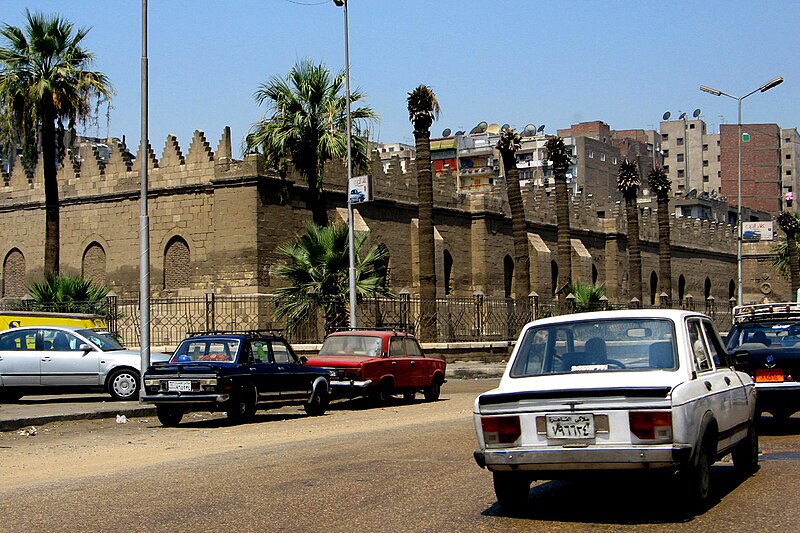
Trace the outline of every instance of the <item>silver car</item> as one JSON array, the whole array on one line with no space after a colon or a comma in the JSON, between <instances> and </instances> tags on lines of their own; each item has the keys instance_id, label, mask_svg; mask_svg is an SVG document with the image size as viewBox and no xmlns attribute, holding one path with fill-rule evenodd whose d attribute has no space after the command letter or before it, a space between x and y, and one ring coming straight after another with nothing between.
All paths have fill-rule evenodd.
<instances>
[{"instance_id":1,"label":"silver car","mask_svg":"<svg viewBox=\"0 0 800 533\"><path fill-rule=\"evenodd\" d=\"M24 395L71 391L105 391L118 400L138 399L140 380L140 351L125 349L108 331L79 328L74 326L29 326L10 329L0 332L0 401L15 401ZM151 353L151 362L160 362L169 360L167 354Z\"/></svg>"}]
</instances>

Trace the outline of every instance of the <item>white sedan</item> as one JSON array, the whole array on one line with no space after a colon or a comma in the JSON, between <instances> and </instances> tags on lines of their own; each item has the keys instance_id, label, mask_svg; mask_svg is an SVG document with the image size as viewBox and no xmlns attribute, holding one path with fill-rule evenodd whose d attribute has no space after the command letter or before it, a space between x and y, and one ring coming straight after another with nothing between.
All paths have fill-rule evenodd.
<instances>
[{"instance_id":1,"label":"white sedan","mask_svg":"<svg viewBox=\"0 0 800 533\"><path fill-rule=\"evenodd\" d=\"M686 502L699 512L709 504L710 469L713 462L732 452L734 467L748 473L757 470L758 442L754 419L756 390L749 375L736 371L711 320L703 314L678 310L627 310L566 315L534 321L524 327L498 388L478 396L473 407L478 449L474 454L476 462L493 473L495 493L502 508L516 511L527 506L531 482L604 471L610 476L621 470L655 470L677 472ZM748 354L740 353L736 355L744 363Z\"/></svg>"}]
</instances>

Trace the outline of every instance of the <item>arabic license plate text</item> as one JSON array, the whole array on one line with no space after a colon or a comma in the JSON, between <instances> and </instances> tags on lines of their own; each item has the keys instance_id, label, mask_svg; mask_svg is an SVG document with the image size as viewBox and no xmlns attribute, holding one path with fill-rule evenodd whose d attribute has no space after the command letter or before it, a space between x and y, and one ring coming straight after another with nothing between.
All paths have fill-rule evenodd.
<instances>
[{"instance_id":1,"label":"arabic license plate text","mask_svg":"<svg viewBox=\"0 0 800 533\"><path fill-rule=\"evenodd\" d=\"M761 370L756 370L756 382L768 382L772 383L784 381L784 374L783 369L765 369Z\"/></svg>"},{"instance_id":2,"label":"arabic license plate text","mask_svg":"<svg viewBox=\"0 0 800 533\"><path fill-rule=\"evenodd\" d=\"M180 391L178 392L190 391L192 390L191 385L191 381L168 381L168 390L171 391Z\"/></svg>"},{"instance_id":3,"label":"arabic license plate text","mask_svg":"<svg viewBox=\"0 0 800 533\"><path fill-rule=\"evenodd\" d=\"M581 439L594 438L595 434L593 414L571 414L546 415L546 429L548 438L561 439Z\"/></svg>"}]
</instances>

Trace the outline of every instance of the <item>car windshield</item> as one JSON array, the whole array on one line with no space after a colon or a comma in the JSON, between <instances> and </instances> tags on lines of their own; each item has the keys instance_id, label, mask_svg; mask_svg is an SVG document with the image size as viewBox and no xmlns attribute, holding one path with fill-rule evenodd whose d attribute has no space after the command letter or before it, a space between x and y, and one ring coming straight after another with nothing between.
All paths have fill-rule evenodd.
<instances>
[{"instance_id":1,"label":"car windshield","mask_svg":"<svg viewBox=\"0 0 800 533\"><path fill-rule=\"evenodd\" d=\"M361 335L336 335L334 336L329 336L324 342L319 354L320 356L341 355L352 355L370 357L379 357L381 353L382 337Z\"/></svg>"},{"instance_id":2,"label":"car windshield","mask_svg":"<svg viewBox=\"0 0 800 533\"><path fill-rule=\"evenodd\" d=\"M84 329L82 330L77 330L77 333L85 338L104 351L108 351L123 350L124 348L110 332L101 330L94 330Z\"/></svg>"},{"instance_id":3,"label":"car windshield","mask_svg":"<svg viewBox=\"0 0 800 533\"><path fill-rule=\"evenodd\" d=\"M727 340L727 350L731 351L738 348L753 350L783 347L796 348L800 349L800 322L792 320L764 323L745 324L733 328Z\"/></svg>"},{"instance_id":4,"label":"car windshield","mask_svg":"<svg viewBox=\"0 0 800 533\"><path fill-rule=\"evenodd\" d=\"M234 363L237 351L240 343L240 339L189 339L183 341L170 359L170 363L211 362Z\"/></svg>"},{"instance_id":5,"label":"car windshield","mask_svg":"<svg viewBox=\"0 0 800 533\"><path fill-rule=\"evenodd\" d=\"M528 329L522 340L510 371L511 377L523 377L547 374L619 371L670 370L676 368L673 321L662 319L644 319L626 318L556 323Z\"/></svg>"}]
</instances>

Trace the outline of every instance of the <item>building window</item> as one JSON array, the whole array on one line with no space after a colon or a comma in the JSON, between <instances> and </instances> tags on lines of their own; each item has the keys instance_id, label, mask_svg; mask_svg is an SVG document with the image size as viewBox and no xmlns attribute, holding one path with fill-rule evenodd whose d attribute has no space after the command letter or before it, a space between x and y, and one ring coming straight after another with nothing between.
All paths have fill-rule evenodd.
<instances>
[{"instance_id":1,"label":"building window","mask_svg":"<svg viewBox=\"0 0 800 533\"><path fill-rule=\"evenodd\" d=\"M786 171L786 175L788 176L792 175L792 170L787 169Z\"/></svg>"},{"instance_id":2,"label":"building window","mask_svg":"<svg viewBox=\"0 0 800 533\"><path fill-rule=\"evenodd\" d=\"M190 261L191 259L189 246L185 240L176 236L171 239L165 248L164 261L164 289L169 290L188 287L190 280Z\"/></svg>"},{"instance_id":3,"label":"building window","mask_svg":"<svg viewBox=\"0 0 800 533\"><path fill-rule=\"evenodd\" d=\"M590 158L594 158L594 155L592 150L589 150L588 153L588 157Z\"/></svg>"},{"instance_id":4,"label":"building window","mask_svg":"<svg viewBox=\"0 0 800 533\"><path fill-rule=\"evenodd\" d=\"M695 129L695 125L694 123L690 123L689 125L689 129Z\"/></svg>"},{"instance_id":5,"label":"building window","mask_svg":"<svg viewBox=\"0 0 800 533\"><path fill-rule=\"evenodd\" d=\"M683 153L679 153L678 155L677 153L677 162L684 162L684 155Z\"/></svg>"},{"instance_id":6,"label":"building window","mask_svg":"<svg viewBox=\"0 0 800 533\"><path fill-rule=\"evenodd\" d=\"M669 165L664 165L663 168L665 173L669 174Z\"/></svg>"},{"instance_id":7,"label":"building window","mask_svg":"<svg viewBox=\"0 0 800 533\"><path fill-rule=\"evenodd\" d=\"M106 276L106 253L102 246L97 242L93 242L87 248L84 253L82 261L82 278L90 280L100 285L104 285L107 283Z\"/></svg>"},{"instance_id":8,"label":"building window","mask_svg":"<svg viewBox=\"0 0 800 533\"><path fill-rule=\"evenodd\" d=\"M702 150L705 151L709 150L708 149L708 144L703 144L702 146Z\"/></svg>"},{"instance_id":9,"label":"building window","mask_svg":"<svg viewBox=\"0 0 800 533\"><path fill-rule=\"evenodd\" d=\"M679 137L679 138L676 139L676 143L678 146L682 146L684 143L684 139Z\"/></svg>"},{"instance_id":10,"label":"building window","mask_svg":"<svg viewBox=\"0 0 800 533\"><path fill-rule=\"evenodd\" d=\"M25 259L20 249L14 248L7 255L4 261L3 268L3 287L2 296L6 298L21 298L27 294L25 279L25 269L26 271Z\"/></svg>"},{"instance_id":11,"label":"building window","mask_svg":"<svg viewBox=\"0 0 800 533\"><path fill-rule=\"evenodd\" d=\"M600 160L604 162L605 160L606 162L606 155L605 153L601 153L600 156Z\"/></svg>"},{"instance_id":12,"label":"building window","mask_svg":"<svg viewBox=\"0 0 800 533\"><path fill-rule=\"evenodd\" d=\"M721 159L720 160L720 155L717 155L717 161L718 163Z\"/></svg>"},{"instance_id":13,"label":"building window","mask_svg":"<svg viewBox=\"0 0 800 533\"><path fill-rule=\"evenodd\" d=\"M664 158L668 158L669 156L669 150L663 150L662 153Z\"/></svg>"},{"instance_id":14,"label":"building window","mask_svg":"<svg viewBox=\"0 0 800 533\"><path fill-rule=\"evenodd\" d=\"M709 181L709 177L708 175L704 175L703 177L703 181L704 183L708 183Z\"/></svg>"},{"instance_id":15,"label":"building window","mask_svg":"<svg viewBox=\"0 0 800 533\"><path fill-rule=\"evenodd\" d=\"M668 134L667 133L663 133L662 135L662 139L663 141L667 141L669 138Z\"/></svg>"},{"instance_id":16,"label":"building window","mask_svg":"<svg viewBox=\"0 0 800 533\"><path fill-rule=\"evenodd\" d=\"M613 165L617 165L618 161L616 156L615 156L613 157L612 158L612 163Z\"/></svg>"},{"instance_id":17,"label":"building window","mask_svg":"<svg viewBox=\"0 0 800 533\"><path fill-rule=\"evenodd\" d=\"M677 173L677 177L680 178L684 178L685 174L685 173L684 169L679 169Z\"/></svg>"},{"instance_id":18,"label":"building window","mask_svg":"<svg viewBox=\"0 0 800 533\"><path fill-rule=\"evenodd\" d=\"M707 160L704 160L703 163L703 167L708 167L709 163Z\"/></svg>"},{"instance_id":19,"label":"building window","mask_svg":"<svg viewBox=\"0 0 800 533\"><path fill-rule=\"evenodd\" d=\"M790 160L791 158L791 154L786 154L785 159Z\"/></svg>"}]
</instances>

